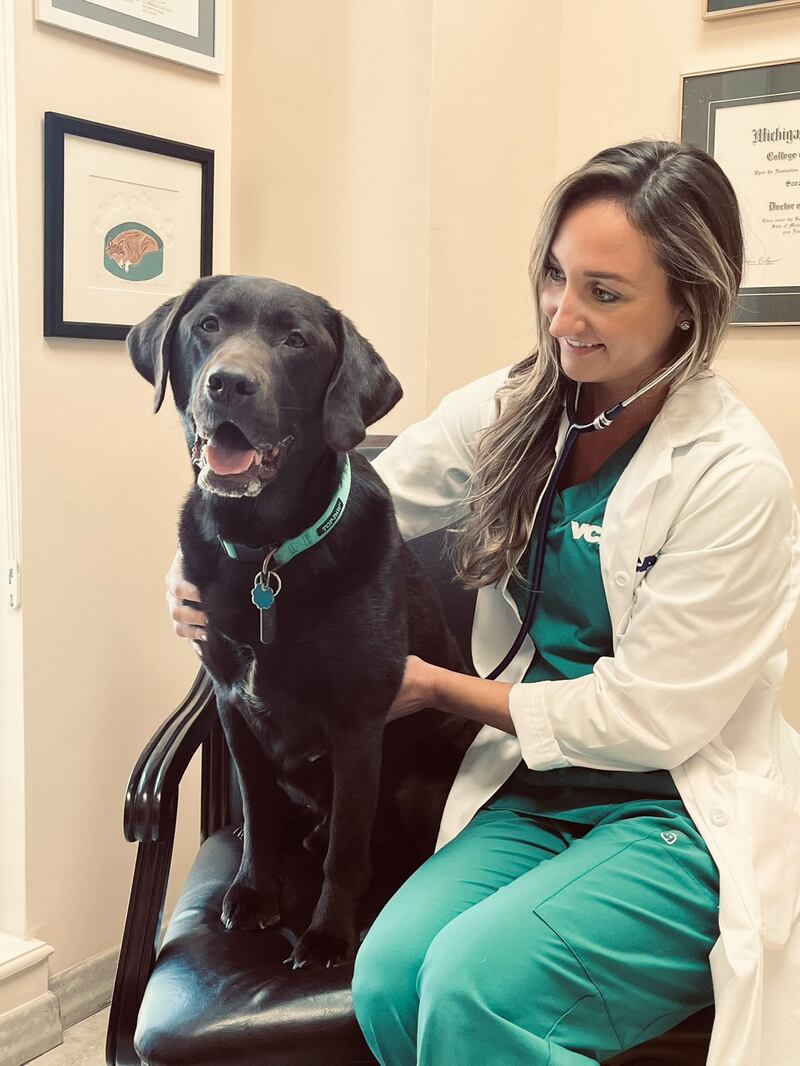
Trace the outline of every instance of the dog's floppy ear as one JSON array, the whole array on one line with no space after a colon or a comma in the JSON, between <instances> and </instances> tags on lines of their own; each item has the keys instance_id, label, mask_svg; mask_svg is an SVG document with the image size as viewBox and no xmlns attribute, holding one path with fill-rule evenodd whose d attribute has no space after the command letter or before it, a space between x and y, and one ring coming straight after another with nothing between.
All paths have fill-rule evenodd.
<instances>
[{"instance_id":1,"label":"dog's floppy ear","mask_svg":"<svg viewBox=\"0 0 800 1066\"><path fill-rule=\"evenodd\" d=\"M325 442L337 452L349 451L360 443L366 435L366 427L379 420L400 400L403 394L401 385L369 342L359 334L352 322L339 312L336 316L337 345L339 350L339 361L325 395L323 411L323 427Z\"/></svg>"},{"instance_id":2,"label":"dog's floppy ear","mask_svg":"<svg viewBox=\"0 0 800 1066\"><path fill-rule=\"evenodd\" d=\"M222 276L200 278L184 294L172 298L161 305L144 320L130 329L126 339L128 352L137 371L155 387L154 413L159 411L164 399L169 372L170 348L173 337L180 320Z\"/></svg>"}]
</instances>

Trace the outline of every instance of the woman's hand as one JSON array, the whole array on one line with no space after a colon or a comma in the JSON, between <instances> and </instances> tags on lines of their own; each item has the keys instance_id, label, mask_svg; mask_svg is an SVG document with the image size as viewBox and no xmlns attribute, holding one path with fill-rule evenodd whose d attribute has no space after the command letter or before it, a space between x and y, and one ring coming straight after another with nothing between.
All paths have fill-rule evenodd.
<instances>
[{"instance_id":1,"label":"woman's hand","mask_svg":"<svg viewBox=\"0 0 800 1066\"><path fill-rule=\"evenodd\" d=\"M432 708L498 728L513 735L517 732L509 711L509 698L512 685L467 675L428 663L413 655L408 657L401 687L388 712L387 722L426 708Z\"/></svg>"},{"instance_id":2,"label":"woman's hand","mask_svg":"<svg viewBox=\"0 0 800 1066\"><path fill-rule=\"evenodd\" d=\"M191 639L196 651L200 652L200 648L196 642L207 640L207 631L208 619L202 610L201 595L198 588L184 579L183 570L183 557L179 547L165 579L167 602L174 626L177 635Z\"/></svg>"},{"instance_id":3,"label":"woman's hand","mask_svg":"<svg viewBox=\"0 0 800 1066\"><path fill-rule=\"evenodd\" d=\"M401 686L387 714L387 721L406 716L427 707L434 706L433 676L436 668L416 656L412 655L407 658Z\"/></svg>"}]
</instances>

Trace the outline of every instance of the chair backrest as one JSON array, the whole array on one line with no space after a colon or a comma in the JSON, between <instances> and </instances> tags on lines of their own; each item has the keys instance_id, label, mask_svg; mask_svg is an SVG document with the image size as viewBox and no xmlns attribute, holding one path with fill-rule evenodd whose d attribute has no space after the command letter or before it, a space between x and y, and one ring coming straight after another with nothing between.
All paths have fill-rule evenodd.
<instances>
[{"instance_id":1,"label":"chair backrest","mask_svg":"<svg viewBox=\"0 0 800 1066\"><path fill-rule=\"evenodd\" d=\"M447 534L443 529L408 542L409 547L432 581L441 601L448 625L460 648L467 664L471 664L471 634L476 592L467 590L456 581L452 563L445 550ZM228 780L229 806L232 822L242 822L241 797L239 792L237 776L231 764ZM358 450L371 461L393 440L391 436L368 436Z\"/></svg>"}]
</instances>

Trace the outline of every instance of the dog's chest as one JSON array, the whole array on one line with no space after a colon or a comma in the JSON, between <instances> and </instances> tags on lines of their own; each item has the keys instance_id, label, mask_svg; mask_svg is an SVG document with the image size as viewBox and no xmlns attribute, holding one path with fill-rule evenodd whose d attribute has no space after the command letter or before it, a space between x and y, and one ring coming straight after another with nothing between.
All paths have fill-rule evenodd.
<instances>
[{"instance_id":1,"label":"dog's chest","mask_svg":"<svg viewBox=\"0 0 800 1066\"><path fill-rule=\"evenodd\" d=\"M309 756L317 757L325 751L327 746L320 716L314 699L300 688L286 685L281 678L275 676L280 671L270 669L270 662L264 663L255 658L242 670L241 676L230 686L230 693L253 735L257 738L266 756L277 770Z\"/></svg>"},{"instance_id":2,"label":"dog's chest","mask_svg":"<svg viewBox=\"0 0 800 1066\"><path fill-rule=\"evenodd\" d=\"M330 768L327 756L328 747L319 715L312 701L282 687L271 686L267 680L268 674L255 659L241 679L232 686L231 695L235 697L238 708L271 768L279 785L296 804L316 811L325 809L330 799Z\"/></svg>"}]
</instances>

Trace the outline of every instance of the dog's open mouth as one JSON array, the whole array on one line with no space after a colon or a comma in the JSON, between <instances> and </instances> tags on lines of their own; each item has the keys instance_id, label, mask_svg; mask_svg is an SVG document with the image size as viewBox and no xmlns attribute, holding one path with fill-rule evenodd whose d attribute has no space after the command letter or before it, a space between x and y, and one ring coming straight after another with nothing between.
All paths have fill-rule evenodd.
<instances>
[{"instance_id":1,"label":"dog's open mouth","mask_svg":"<svg viewBox=\"0 0 800 1066\"><path fill-rule=\"evenodd\" d=\"M270 482L275 478L294 439L290 434L276 443L252 444L238 427L231 422L223 422L207 438L198 431L192 452L192 461L199 468L198 483L201 489L225 496L255 496Z\"/></svg>"}]
</instances>

